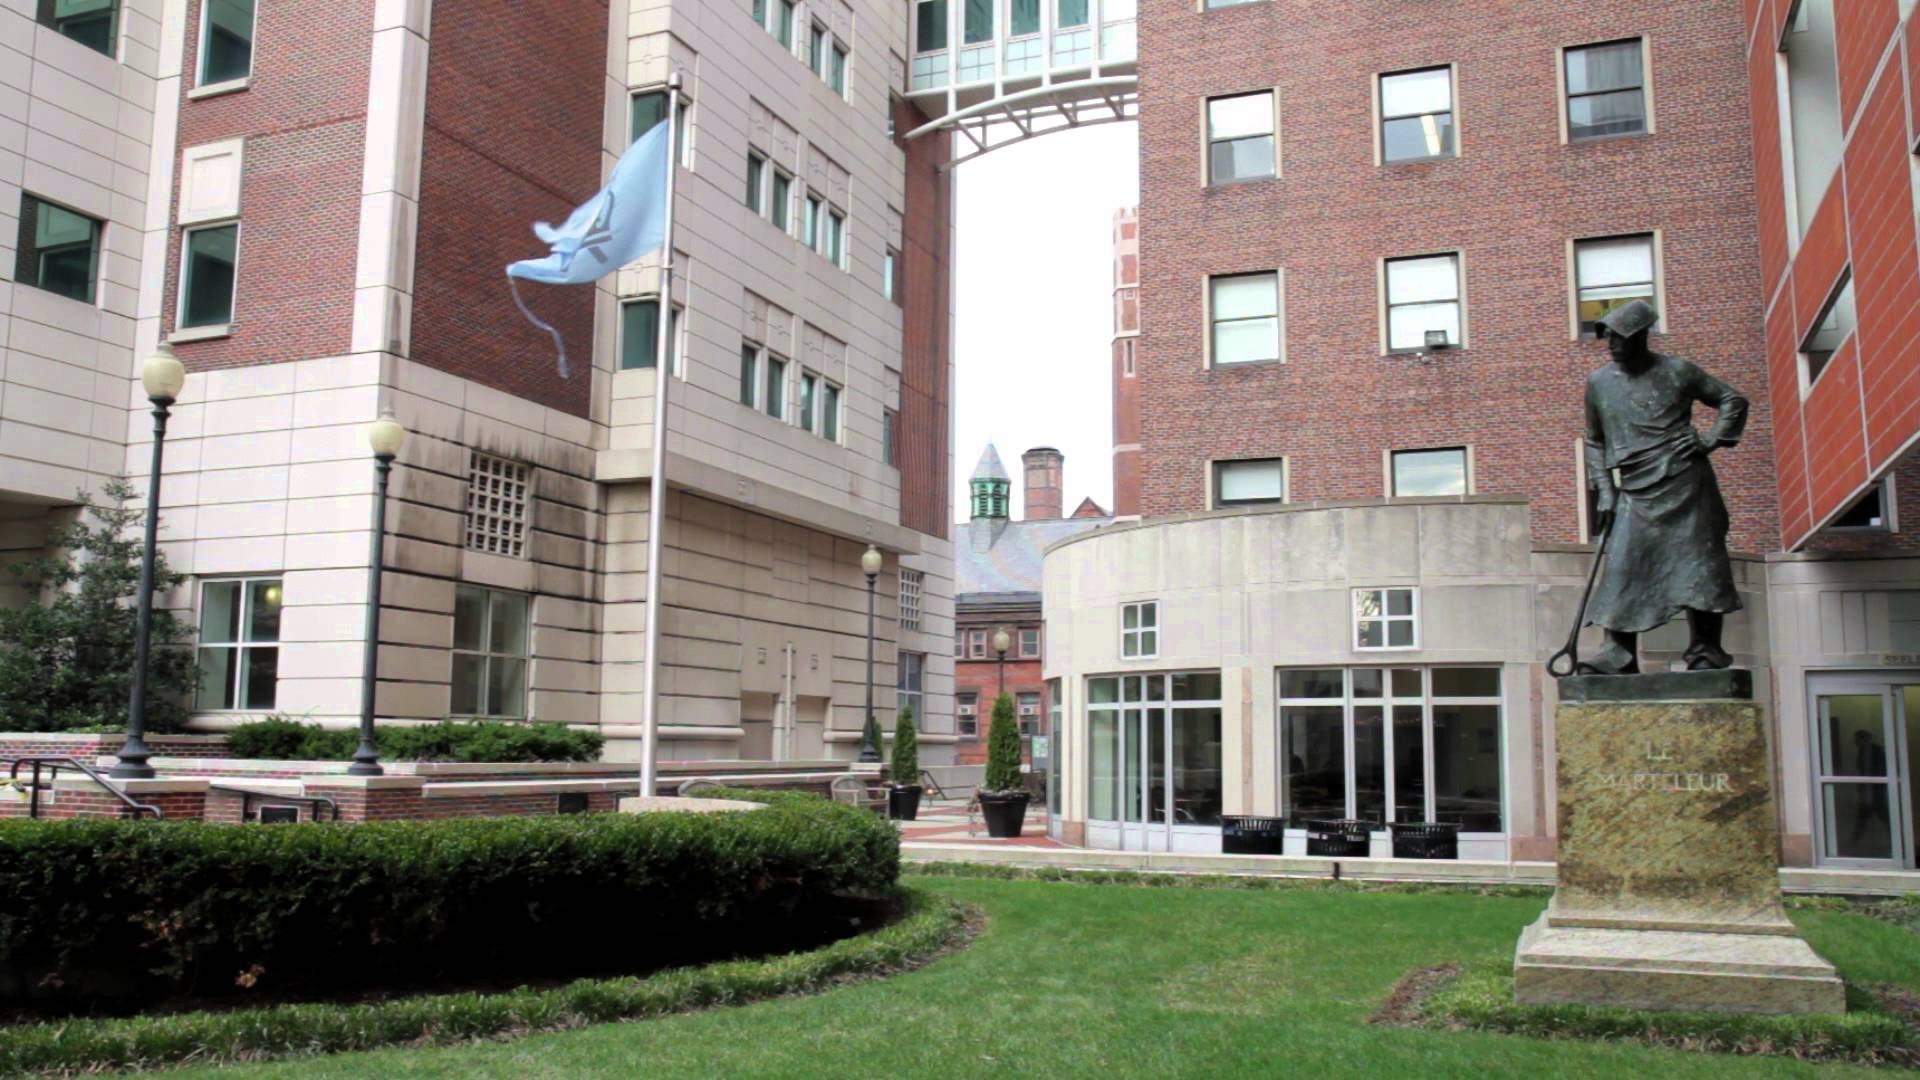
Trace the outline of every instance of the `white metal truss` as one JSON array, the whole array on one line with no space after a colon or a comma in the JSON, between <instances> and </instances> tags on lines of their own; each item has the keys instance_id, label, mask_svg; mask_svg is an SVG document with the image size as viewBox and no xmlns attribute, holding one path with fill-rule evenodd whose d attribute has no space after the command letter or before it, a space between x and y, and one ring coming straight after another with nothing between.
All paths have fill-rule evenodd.
<instances>
[{"instance_id":1,"label":"white metal truss","mask_svg":"<svg viewBox=\"0 0 1920 1080\"><path fill-rule=\"evenodd\" d=\"M1049 133L1138 118L1137 75L1123 75L1070 81L1008 94L954 111L906 133L909 140L942 130L955 131L952 158L941 167L945 170L993 150Z\"/></svg>"}]
</instances>

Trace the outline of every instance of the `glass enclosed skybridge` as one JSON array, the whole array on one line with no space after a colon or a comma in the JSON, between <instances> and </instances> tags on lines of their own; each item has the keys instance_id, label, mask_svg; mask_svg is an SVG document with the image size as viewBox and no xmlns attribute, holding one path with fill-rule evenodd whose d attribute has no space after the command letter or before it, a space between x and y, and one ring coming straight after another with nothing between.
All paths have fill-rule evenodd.
<instances>
[{"instance_id":1,"label":"glass enclosed skybridge","mask_svg":"<svg viewBox=\"0 0 1920 1080\"><path fill-rule=\"evenodd\" d=\"M912 49L907 81L909 97L930 120L907 134L910 139L943 130L955 131L953 165L993 149L1049 132L1135 118L1137 111L1136 0L908 0L913 4Z\"/></svg>"}]
</instances>

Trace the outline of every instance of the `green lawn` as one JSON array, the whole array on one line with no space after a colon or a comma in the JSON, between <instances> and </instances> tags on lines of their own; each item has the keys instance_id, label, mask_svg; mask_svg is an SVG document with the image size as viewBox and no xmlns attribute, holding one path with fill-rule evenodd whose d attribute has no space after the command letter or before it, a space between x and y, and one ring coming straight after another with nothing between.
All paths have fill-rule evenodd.
<instances>
[{"instance_id":1,"label":"green lawn","mask_svg":"<svg viewBox=\"0 0 1920 1080\"><path fill-rule=\"evenodd\" d=\"M1789 1060L1708 1056L1622 1045L1537 1041L1503 1036L1375 1028L1363 1022L1397 977L1414 966L1510 954L1519 930L1540 913L1544 900L1447 893L1391 894L1286 890L1178 889L920 877L916 882L982 906L990 927L970 948L910 974L808 997L470 1047L372 1052L217 1071L227 1076L344 1077L716 1076L973 1077L1029 1075L1199 1077L1457 1076L1798 1075L1824 1071ZM1920 986L1920 936L1851 913L1795 912L1810 941L1851 978Z\"/></svg>"}]
</instances>

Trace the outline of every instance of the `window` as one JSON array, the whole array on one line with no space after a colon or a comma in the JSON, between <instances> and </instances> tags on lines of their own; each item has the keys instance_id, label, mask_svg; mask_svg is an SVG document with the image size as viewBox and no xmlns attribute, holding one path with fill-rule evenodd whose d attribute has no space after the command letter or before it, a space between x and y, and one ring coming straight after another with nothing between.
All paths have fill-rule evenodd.
<instances>
[{"instance_id":1,"label":"window","mask_svg":"<svg viewBox=\"0 0 1920 1080\"><path fill-rule=\"evenodd\" d=\"M1410 649L1418 647L1417 622L1417 588L1385 588L1381 589L1355 589L1352 594L1354 603L1354 649L1359 650Z\"/></svg>"},{"instance_id":2,"label":"window","mask_svg":"<svg viewBox=\"0 0 1920 1080\"><path fill-rule=\"evenodd\" d=\"M829 382L823 382L821 396L821 417L820 432L823 438L830 442L839 443L841 388Z\"/></svg>"},{"instance_id":3,"label":"window","mask_svg":"<svg viewBox=\"0 0 1920 1080\"><path fill-rule=\"evenodd\" d=\"M1888 482L1884 481L1870 487L1863 495L1828 524L1827 529L1831 531L1892 531L1891 519L1886 510L1891 501L1888 496Z\"/></svg>"},{"instance_id":4,"label":"window","mask_svg":"<svg viewBox=\"0 0 1920 1080\"><path fill-rule=\"evenodd\" d=\"M200 64L197 80L198 86L208 86L245 79L250 75L255 21L256 0L206 0L202 7L202 26Z\"/></svg>"},{"instance_id":5,"label":"window","mask_svg":"<svg viewBox=\"0 0 1920 1080\"><path fill-rule=\"evenodd\" d=\"M988 636L987 631L983 628L974 628L967 631L968 643L967 656L971 659L982 659L986 657Z\"/></svg>"},{"instance_id":6,"label":"window","mask_svg":"<svg viewBox=\"0 0 1920 1080\"><path fill-rule=\"evenodd\" d=\"M809 65L814 74L824 81L826 76L826 45L827 33L824 25L816 22L812 26L809 39Z\"/></svg>"},{"instance_id":7,"label":"window","mask_svg":"<svg viewBox=\"0 0 1920 1080\"><path fill-rule=\"evenodd\" d=\"M118 0L39 0L37 21L63 35L108 56L116 56Z\"/></svg>"},{"instance_id":8,"label":"window","mask_svg":"<svg viewBox=\"0 0 1920 1080\"><path fill-rule=\"evenodd\" d=\"M1210 183L1218 183L1276 176L1275 131L1275 96L1270 90L1256 93L1208 99L1206 107Z\"/></svg>"},{"instance_id":9,"label":"window","mask_svg":"<svg viewBox=\"0 0 1920 1080\"><path fill-rule=\"evenodd\" d=\"M790 216L792 179L788 174L776 168L774 174L769 211L770 221L783 232L790 232L791 224Z\"/></svg>"},{"instance_id":10,"label":"window","mask_svg":"<svg viewBox=\"0 0 1920 1080\"><path fill-rule=\"evenodd\" d=\"M1259 1L1257 0L1205 0L1204 6L1208 11L1236 6L1240 6Z\"/></svg>"},{"instance_id":11,"label":"window","mask_svg":"<svg viewBox=\"0 0 1920 1080\"><path fill-rule=\"evenodd\" d=\"M271 710L275 706L282 591L279 578L210 580L202 584L198 650L199 684L196 708L200 710Z\"/></svg>"},{"instance_id":12,"label":"window","mask_svg":"<svg viewBox=\"0 0 1920 1080\"><path fill-rule=\"evenodd\" d=\"M796 14L796 4L789 0L779 0L773 33L782 47L791 50L794 42L794 33Z\"/></svg>"},{"instance_id":13,"label":"window","mask_svg":"<svg viewBox=\"0 0 1920 1080\"><path fill-rule=\"evenodd\" d=\"M801 239L806 246L817 251L821 250L820 245L821 230L820 223L823 201L817 196L809 192L805 198Z\"/></svg>"},{"instance_id":14,"label":"window","mask_svg":"<svg viewBox=\"0 0 1920 1080\"><path fill-rule=\"evenodd\" d=\"M1088 678L1087 682L1090 818L1169 828L1204 826L1217 833L1223 804L1221 676L1217 671Z\"/></svg>"},{"instance_id":15,"label":"window","mask_svg":"<svg viewBox=\"0 0 1920 1080\"><path fill-rule=\"evenodd\" d=\"M785 418L785 406L784 391L786 383L786 361L770 353L766 355L764 387L766 391L761 405L767 414L784 422Z\"/></svg>"},{"instance_id":16,"label":"window","mask_svg":"<svg viewBox=\"0 0 1920 1080\"><path fill-rule=\"evenodd\" d=\"M185 233L183 264L181 276L178 326L184 328L229 325L233 315L236 272L238 224L190 230Z\"/></svg>"},{"instance_id":17,"label":"window","mask_svg":"<svg viewBox=\"0 0 1920 1080\"><path fill-rule=\"evenodd\" d=\"M1421 70L1380 76L1379 83L1382 162L1387 163L1428 160L1454 156L1453 74L1451 67L1436 67Z\"/></svg>"},{"instance_id":18,"label":"window","mask_svg":"<svg viewBox=\"0 0 1920 1080\"><path fill-rule=\"evenodd\" d=\"M962 7L963 44L974 44L991 41L994 36L994 9L996 0L963 0Z\"/></svg>"},{"instance_id":19,"label":"window","mask_svg":"<svg viewBox=\"0 0 1920 1080\"><path fill-rule=\"evenodd\" d=\"M954 640L954 657L958 659L966 657L967 639L967 635L965 631L956 629Z\"/></svg>"},{"instance_id":20,"label":"window","mask_svg":"<svg viewBox=\"0 0 1920 1080\"><path fill-rule=\"evenodd\" d=\"M1121 655L1123 659L1149 659L1157 657L1158 628L1157 613L1157 602L1126 603L1122 607L1122 640Z\"/></svg>"},{"instance_id":21,"label":"window","mask_svg":"<svg viewBox=\"0 0 1920 1080\"><path fill-rule=\"evenodd\" d=\"M1123 340L1123 374L1127 377L1134 377L1136 373L1136 344L1134 338L1129 337Z\"/></svg>"},{"instance_id":22,"label":"window","mask_svg":"<svg viewBox=\"0 0 1920 1080\"><path fill-rule=\"evenodd\" d=\"M102 227L101 221L22 193L15 278L21 283L89 304L95 301Z\"/></svg>"},{"instance_id":23,"label":"window","mask_svg":"<svg viewBox=\"0 0 1920 1080\"><path fill-rule=\"evenodd\" d=\"M1040 656L1040 630L1036 628L1022 628L1019 632L1018 647L1019 651L1018 655L1023 658L1036 658Z\"/></svg>"},{"instance_id":24,"label":"window","mask_svg":"<svg viewBox=\"0 0 1920 1080\"><path fill-rule=\"evenodd\" d=\"M767 0L751 0L750 10L753 20L764 29L767 22L768 9Z\"/></svg>"},{"instance_id":25,"label":"window","mask_svg":"<svg viewBox=\"0 0 1920 1080\"><path fill-rule=\"evenodd\" d=\"M1018 692L1016 696L1016 712L1020 733L1024 736L1031 736L1038 733L1040 710L1040 694L1036 692Z\"/></svg>"},{"instance_id":26,"label":"window","mask_svg":"<svg viewBox=\"0 0 1920 1080\"><path fill-rule=\"evenodd\" d=\"M844 215L836 210L829 210L827 216L827 225L822 254L834 265L844 269L844 242L845 220Z\"/></svg>"},{"instance_id":27,"label":"window","mask_svg":"<svg viewBox=\"0 0 1920 1080\"><path fill-rule=\"evenodd\" d=\"M1215 367L1280 360L1281 356L1281 290L1279 272L1263 272L1209 278L1212 362Z\"/></svg>"},{"instance_id":28,"label":"window","mask_svg":"<svg viewBox=\"0 0 1920 1080\"><path fill-rule=\"evenodd\" d=\"M456 590L451 698L451 714L456 716L521 718L525 716L529 598L525 595L460 584Z\"/></svg>"},{"instance_id":29,"label":"window","mask_svg":"<svg viewBox=\"0 0 1920 1080\"><path fill-rule=\"evenodd\" d=\"M882 291L884 297L898 304L902 302L898 286L899 253L889 246L884 252L882 271Z\"/></svg>"},{"instance_id":30,"label":"window","mask_svg":"<svg viewBox=\"0 0 1920 1080\"><path fill-rule=\"evenodd\" d=\"M838 96L845 97L847 90L847 72L848 52L836 39L832 46L828 78L828 85Z\"/></svg>"},{"instance_id":31,"label":"window","mask_svg":"<svg viewBox=\"0 0 1920 1080\"><path fill-rule=\"evenodd\" d=\"M530 468L524 464L477 452L471 452L466 519L466 548L520 559L524 557L530 487Z\"/></svg>"},{"instance_id":32,"label":"window","mask_svg":"<svg viewBox=\"0 0 1920 1080\"><path fill-rule=\"evenodd\" d=\"M1856 324L1856 310L1850 268L1843 275L1800 350L1804 373L1803 386L1810 387L1828 365L1834 355L1853 332Z\"/></svg>"},{"instance_id":33,"label":"window","mask_svg":"<svg viewBox=\"0 0 1920 1080\"><path fill-rule=\"evenodd\" d=\"M947 12L947 0L919 0L915 9L916 19L915 52L923 53L944 50L947 46L948 21Z\"/></svg>"},{"instance_id":34,"label":"window","mask_svg":"<svg viewBox=\"0 0 1920 1080\"><path fill-rule=\"evenodd\" d=\"M1574 245L1578 326L1580 337L1596 333L1597 321L1609 311L1638 299L1654 304L1656 295L1654 241L1652 234L1635 235L1575 241Z\"/></svg>"},{"instance_id":35,"label":"window","mask_svg":"<svg viewBox=\"0 0 1920 1080\"><path fill-rule=\"evenodd\" d=\"M956 695L958 734L967 737L978 737L978 692L963 692Z\"/></svg>"},{"instance_id":36,"label":"window","mask_svg":"<svg viewBox=\"0 0 1920 1080\"><path fill-rule=\"evenodd\" d=\"M1060 679L1050 679L1045 684L1047 697L1048 719L1045 745L1047 762L1048 790L1048 806L1050 814L1059 815L1062 792L1061 774L1064 755L1061 743L1062 733L1062 685Z\"/></svg>"},{"instance_id":37,"label":"window","mask_svg":"<svg viewBox=\"0 0 1920 1080\"><path fill-rule=\"evenodd\" d=\"M1501 673L1499 668L1407 668L1279 669L1277 690L1282 813L1290 827L1304 827L1309 820L1333 818L1361 819L1379 823L1434 821L1458 824L1464 832L1498 832L1502 830L1501 775Z\"/></svg>"},{"instance_id":38,"label":"window","mask_svg":"<svg viewBox=\"0 0 1920 1080\"><path fill-rule=\"evenodd\" d=\"M768 163L764 157L750 151L748 157L746 177L745 205L759 215L765 215L765 176Z\"/></svg>"},{"instance_id":39,"label":"window","mask_svg":"<svg viewBox=\"0 0 1920 1080\"><path fill-rule=\"evenodd\" d=\"M1391 455L1391 497L1451 496L1469 494L1468 457L1465 447L1395 451Z\"/></svg>"},{"instance_id":40,"label":"window","mask_svg":"<svg viewBox=\"0 0 1920 1080\"><path fill-rule=\"evenodd\" d=\"M1010 37L1018 37L1040 33L1041 8L1040 0L1010 0Z\"/></svg>"},{"instance_id":41,"label":"window","mask_svg":"<svg viewBox=\"0 0 1920 1080\"><path fill-rule=\"evenodd\" d=\"M1088 0L1057 0L1056 11L1056 28L1067 29L1088 25Z\"/></svg>"},{"instance_id":42,"label":"window","mask_svg":"<svg viewBox=\"0 0 1920 1080\"><path fill-rule=\"evenodd\" d=\"M1777 82L1785 99L1781 102L1782 142L1787 150L1783 162L1792 196L1789 200L1799 237L1805 235L1839 166L1844 132L1839 106L1835 20L1836 0L1800 0L1793 8L1780 45L1782 55Z\"/></svg>"},{"instance_id":43,"label":"window","mask_svg":"<svg viewBox=\"0 0 1920 1080\"><path fill-rule=\"evenodd\" d=\"M926 654L902 651L899 655L897 687L897 709L911 709L917 724L924 720L923 699L923 684Z\"/></svg>"},{"instance_id":44,"label":"window","mask_svg":"<svg viewBox=\"0 0 1920 1080\"><path fill-rule=\"evenodd\" d=\"M760 351L757 345L747 343L742 345L739 378L739 402L751 408L756 404L757 378Z\"/></svg>"},{"instance_id":45,"label":"window","mask_svg":"<svg viewBox=\"0 0 1920 1080\"><path fill-rule=\"evenodd\" d=\"M898 591L899 621L901 630L921 630L921 607L923 575L920 571L902 568L899 570Z\"/></svg>"},{"instance_id":46,"label":"window","mask_svg":"<svg viewBox=\"0 0 1920 1080\"><path fill-rule=\"evenodd\" d=\"M1429 348L1428 334L1443 335L1446 346L1455 347L1461 344L1462 307L1458 254L1437 255L1390 259L1385 263L1388 348L1390 352L1424 351Z\"/></svg>"},{"instance_id":47,"label":"window","mask_svg":"<svg viewBox=\"0 0 1920 1080\"><path fill-rule=\"evenodd\" d=\"M800 376L800 393L798 402L799 418L799 425L804 431L812 432L816 430L815 418L818 377L812 373L803 371Z\"/></svg>"},{"instance_id":48,"label":"window","mask_svg":"<svg viewBox=\"0 0 1920 1080\"><path fill-rule=\"evenodd\" d=\"M1285 502L1285 460L1280 458L1215 462L1214 467L1214 506L1219 507Z\"/></svg>"},{"instance_id":49,"label":"window","mask_svg":"<svg viewBox=\"0 0 1920 1080\"><path fill-rule=\"evenodd\" d=\"M633 95L631 102L631 141L637 141L666 119L668 95L666 91L648 91Z\"/></svg>"},{"instance_id":50,"label":"window","mask_svg":"<svg viewBox=\"0 0 1920 1080\"><path fill-rule=\"evenodd\" d=\"M659 303L656 297L623 302L621 309L621 370L655 368L659 344ZM667 357L670 367L676 362L680 309L674 308L667 336Z\"/></svg>"},{"instance_id":51,"label":"window","mask_svg":"<svg viewBox=\"0 0 1920 1080\"><path fill-rule=\"evenodd\" d=\"M1564 50L1567 137L1571 141L1644 134L1648 131L1644 86L1642 41L1638 38Z\"/></svg>"},{"instance_id":52,"label":"window","mask_svg":"<svg viewBox=\"0 0 1920 1080\"><path fill-rule=\"evenodd\" d=\"M980 480L972 483L971 516L977 518L1006 518L1008 514L1010 480Z\"/></svg>"},{"instance_id":53,"label":"window","mask_svg":"<svg viewBox=\"0 0 1920 1080\"><path fill-rule=\"evenodd\" d=\"M883 421L881 437L881 455L884 464L897 467L897 438L895 431L899 415L891 409L883 409Z\"/></svg>"}]
</instances>

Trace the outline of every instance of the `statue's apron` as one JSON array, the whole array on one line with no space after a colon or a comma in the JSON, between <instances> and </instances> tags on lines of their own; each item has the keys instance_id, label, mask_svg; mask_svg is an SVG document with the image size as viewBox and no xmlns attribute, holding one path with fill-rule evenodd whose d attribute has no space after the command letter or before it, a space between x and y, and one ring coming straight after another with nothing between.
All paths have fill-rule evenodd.
<instances>
[{"instance_id":1,"label":"statue's apron","mask_svg":"<svg viewBox=\"0 0 1920 1080\"><path fill-rule=\"evenodd\" d=\"M1618 496L1602 574L1587 609L1587 622L1620 631L1639 632L1653 629L1686 611L1731 612L1741 609L1725 544L1730 520L1706 454L1686 455L1668 443L1638 452L1620 462Z\"/></svg>"}]
</instances>

